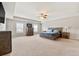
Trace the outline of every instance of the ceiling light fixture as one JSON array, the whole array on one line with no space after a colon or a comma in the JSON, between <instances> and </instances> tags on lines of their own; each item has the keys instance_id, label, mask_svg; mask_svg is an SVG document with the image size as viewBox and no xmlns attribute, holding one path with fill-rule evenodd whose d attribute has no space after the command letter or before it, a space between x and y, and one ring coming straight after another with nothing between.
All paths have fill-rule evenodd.
<instances>
[{"instance_id":1,"label":"ceiling light fixture","mask_svg":"<svg viewBox=\"0 0 79 59\"><path fill-rule=\"evenodd\" d=\"M44 11L40 13L40 18L43 19L47 19L48 15L48 12L46 11Z\"/></svg>"}]
</instances>

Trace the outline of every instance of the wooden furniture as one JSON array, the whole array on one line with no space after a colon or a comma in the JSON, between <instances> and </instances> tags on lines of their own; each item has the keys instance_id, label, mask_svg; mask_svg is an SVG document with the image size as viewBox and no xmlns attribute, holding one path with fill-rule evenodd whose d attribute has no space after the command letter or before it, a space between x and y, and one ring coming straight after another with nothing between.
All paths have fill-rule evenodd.
<instances>
[{"instance_id":1,"label":"wooden furniture","mask_svg":"<svg viewBox=\"0 0 79 59\"><path fill-rule=\"evenodd\" d=\"M11 31L0 31L0 55L3 55L11 52L12 51L12 47L11 36Z\"/></svg>"},{"instance_id":2,"label":"wooden furniture","mask_svg":"<svg viewBox=\"0 0 79 59\"><path fill-rule=\"evenodd\" d=\"M26 35L28 36L32 36L33 34L33 29L32 24L28 23L27 26L27 31Z\"/></svg>"},{"instance_id":3,"label":"wooden furniture","mask_svg":"<svg viewBox=\"0 0 79 59\"><path fill-rule=\"evenodd\" d=\"M62 32L62 38L64 38L69 39L70 37L70 33L68 32Z\"/></svg>"}]
</instances>

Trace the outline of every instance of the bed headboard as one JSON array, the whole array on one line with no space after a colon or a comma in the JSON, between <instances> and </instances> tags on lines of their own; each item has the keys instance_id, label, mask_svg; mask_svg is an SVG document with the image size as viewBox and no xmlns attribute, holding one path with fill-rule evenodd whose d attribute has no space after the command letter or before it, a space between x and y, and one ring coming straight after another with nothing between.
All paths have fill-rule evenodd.
<instances>
[{"instance_id":1,"label":"bed headboard","mask_svg":"<svg viewBox=\"0 0 79 59\"><path fill-rule=\"evenodd\" d=\"M61 27L56 27L58 28L53 28L61 32L63 31L63 28Z\"/></svg>"}]
</instances>

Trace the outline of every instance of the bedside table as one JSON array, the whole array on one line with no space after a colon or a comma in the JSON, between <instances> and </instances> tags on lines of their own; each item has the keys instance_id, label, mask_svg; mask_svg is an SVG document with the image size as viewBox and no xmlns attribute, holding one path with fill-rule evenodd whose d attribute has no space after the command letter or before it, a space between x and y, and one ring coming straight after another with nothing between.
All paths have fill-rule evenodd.
<instances>
[{"instance_id":1,"label":"bedside table","mask_svg":"<svg viewBox=\"0 0 79 59\"><path fill-rule=\"evenodd\" d=\"M62 32L62 38L64 38L69 39L70 37L70 33L68 32Z\"/></svg>"}]
</instances>

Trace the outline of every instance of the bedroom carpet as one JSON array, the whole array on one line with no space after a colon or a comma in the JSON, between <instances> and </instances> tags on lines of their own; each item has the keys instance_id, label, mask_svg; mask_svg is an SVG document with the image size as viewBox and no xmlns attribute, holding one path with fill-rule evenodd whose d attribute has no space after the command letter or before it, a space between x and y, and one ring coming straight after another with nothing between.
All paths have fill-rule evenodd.
<instances>
[{"instance_id":1,"label":"bedroom carpet","mask_svg":"<svg viewBox=\"0 0 79 59\"><path fill-rule=\"evenodd\" d=\"M7 56L79 56L79 41L75 40L67 39L60 39L56 41L47 39L46 38L42 38L38 35L33 35L35 36L28 36L13 38L12 41L12 52L11 53L6 55Z\"/></svg>"}]
</instances>

